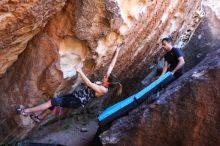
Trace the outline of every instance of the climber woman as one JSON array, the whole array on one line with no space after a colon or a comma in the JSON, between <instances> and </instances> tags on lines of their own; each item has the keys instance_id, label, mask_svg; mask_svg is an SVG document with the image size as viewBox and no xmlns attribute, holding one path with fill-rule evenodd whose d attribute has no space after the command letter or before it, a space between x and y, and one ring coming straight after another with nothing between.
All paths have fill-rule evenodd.
<instances>
[{"instance_id":1,"label":"climber woman","mask_svg":"<svg viewBox=\"0 0 220 146\"><path fill-rule=\"evenodd\" d=\"M76 71L81 75L82 79L85 83L85 84L79 86L81 87L76 90L74 90L71 94L65 95L61 97L56 97L52 98L48 101L47 102L34 107L28 108L20 107L16 109L18 113L19 113L24 116L26 116L30 115L30 116L35 122L39 123L42 119L40 119L37 115L32 113L43 111L49 108L58 106L66 108L77 108L82 106L83 108L90 100L91 99L97 97L102 96L108 92L108 88L112 86L112 87L116 86L117 88L117 93L120 94L122 90L122 85L118 82L113 82L113 78L110 75L114 67L119 53L120 47L117 47L113 58L108 69L107 74L103 77L102 81L97 82L93 83L89 80L79 66L75 66Z\"/></svg>"}]
</instances>

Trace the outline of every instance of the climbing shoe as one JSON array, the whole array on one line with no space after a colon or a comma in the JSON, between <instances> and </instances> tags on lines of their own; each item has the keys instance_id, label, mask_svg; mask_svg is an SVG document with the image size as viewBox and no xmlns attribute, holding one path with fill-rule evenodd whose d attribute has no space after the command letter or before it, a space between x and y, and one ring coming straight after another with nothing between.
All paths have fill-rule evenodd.
<instances>
[{"instance_id":1,"label":"climbing shoe","mask_svg":"<svg viewBox=\"0 0 220 146\"><path fill-rule=\"evenodd\" d=\"M34 122L39 123L41 122L41 120L37 114L34 113L30 115L30 117Z\"/></svg>"},{"instance_id":2,"label":"climbing shoe","mask_svg":"<svg viewBox=\"0 0 220 146\"><path fill-rule=\"evenodd\" d=\"M16 111L17 113L22 115L26 117L29 115L28 113L24 111L25 109L23 105L20 105L20 106L16 108Z\"/></svg>"}]
</instances>

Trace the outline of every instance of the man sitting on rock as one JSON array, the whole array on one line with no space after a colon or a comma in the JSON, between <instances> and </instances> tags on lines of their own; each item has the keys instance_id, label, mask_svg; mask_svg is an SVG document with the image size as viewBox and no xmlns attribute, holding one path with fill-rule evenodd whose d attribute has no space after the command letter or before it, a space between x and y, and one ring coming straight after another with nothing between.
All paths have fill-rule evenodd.
<instances>
[{"instance_id":1,"label":"man sitting on rock","mask_svg":"<svg viewBox=\"0 0 220 146\"><path fill-rule=\"evenodd\" d=\"M162 41L162 47L166 50L166 54L164 56L164 62L163 71L161 75L165 74L167 71L171 71L173 74L175 78L176 79L180 77L183 73L183 67L185 63L185 62L182 51L180 50L182 49L174 48L173 46L173 42L171 38L163 38Z\"/></svg>"}]
</instances>

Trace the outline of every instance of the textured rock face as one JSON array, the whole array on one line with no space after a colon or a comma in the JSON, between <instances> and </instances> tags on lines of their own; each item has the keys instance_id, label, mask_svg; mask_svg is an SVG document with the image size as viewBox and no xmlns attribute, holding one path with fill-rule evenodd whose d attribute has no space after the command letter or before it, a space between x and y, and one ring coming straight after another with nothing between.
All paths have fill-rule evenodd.
<instances>
[{"instance_id":1,"label":"textured rock face","mask_svg":"<svg viewBox=\"0 0 220 146\"><path fill-rule=\"evenodd\" d=\"M75 65L80 64L88 75L94 74L95 79L101 78L106 71L116 47L122 43L119 58L113 72L124 84L125 89L135 82L143 78L149 70L149 68L163 53L159 44L162 37L170 35L176 40L176 44L183 46L187 43L198 25L203 15L201 8L201 1L196 1L174 0L176 1L162 0L153 1L143 0L126 1L118 0L78 0L74 1L70 0L55 0L13 1L4 0L0 2L0 68L1 79L0 89L1 119L3 119L0 126L0 130L5 132L0 132L0 141L4 143L11 138L15 139L23 137L34 125L23 128L24 124L20 117L15 115L14 110L16 105L21 104L28 106L36 105L48 99L49 97L67 93L72 84L76 86L80 79L74 80L76 76Z\"/></svg>"},{"instance_id":2,"label":"textured rock face","mask_svg":"<svg viewBox=\"0 0 220 146\"><path fill-rule=\"evenodd\" d=\"M129 116L124 117L114 122L110 129L100 135L101 140L104 145L163 145L219 145L219 127L220 123L216 122L219 117L218 101L219 89L219 54L216 58L216 51L199 66L201 67L192 71L178 82L174 83L161 97L159 101L149 107L147 104L143 105L129 114ZM190 69L198 63L211 51L219 47L219 13L219 1L214 4L212 0L202 2L206 15L198 27L195 33L189 30L185 34L178 38L175 44L180 47L189 41L184 41L185 37L189 38L190 33L194 33L189 43L183 48L185 53L186 63L186 70ZM124 95L126 96L136 92L132 88L137 90L136 86L134 79L139 82L139 78L134 78L132 82L126 81L129 87L125 87L130 91ZM119 99L107 99L105 106L113 103ZM194 71L199 72L204 69L206 74L203 73L195 74L191 77ZM210 66L210 70L206 71L208 66ZM152 100L145 102L148 103ZM183 41L178 41L182 39ZM185 86L180 86L182 84Z\"/></svg>"},{"instance_id":3,"label":"textured rock face","mask_svg":"<svg viewBox=\"0 0 220 146\"><path fill-rule=\"evenodd\" d=\"M126 2L122 4L122 1L115 1L118 3L122 18L123 22L118 31L120 35L114 35L120 37L122 36L122 41L126 44L122 46L122 52L119 57L121 58L117 63L114 73L122 80L128 80L135 77L139 78L143 78L143 76L148 70L149 66L153 64L156 60L163 52L161 49L160 44L159 46L162 37L170 35L175 39L179 38L179 42L183 42L181 43L187 42L191 35L190 34L186 35L186 32L193 32L197 26L203 15L200 8L200 2L190 1L185 2L183 1L177 1L173 2L169 1L136 1L134 10L130 8L133 7L135 2ZM110 60L108 53L115 45L108 45L109 40L103 39L99 39L98 44L97 51L99 55L98 62L101 57L105 59L101 60L102 64L101 65L97 64L97 70L100 72L107 68L103 68L106 64L105 60ZM145 72L143 72L142 68L146 68ZM187 17L191 17L191 21L187 21L190 19ZM120 42L120 38L117 38L118 42ZM138 76L133 75L138 73ZM110 40L117 40L115 38ZM104 53L106 49L108 52Z\"/></svg>"},{"instance_id":4,"label":"textured rock face","mask_svg":"<svg viewBox=\"0 0 220 146\"><path fill-rule=\"evenodd\" d=\"M186 68L187 70L191 68L196 64L202 60L208 53L209 52L216 48L219 48L220 44L220 37L219 39L220 31L220 8L219 10L220 3L219 1L215 2L211 0L209 0L203 2L203 6L205 10L206 15L204 19L203 19L192 37L191 41L184 47L185 49L184 48L185 55L188 61L186 63Z\"/></svg>"},{"instance_id":5,"label":"textured rock face","mask_svg":"<svg viewBox=\"0 0 220 146\"><path fill-rule=\"evenodd\" d=\"M102 36L106 35L110 30L109 22L106 16L106 13L105 4L103 0L86 0L80 1L82 0L78 0L74 2L76 10L75 11L76 25L75 29L76 35L79 39L83 40L87 40L91 48L95 48L97 46L97 42L96 40Z\"/></svg>"},{"instance_id":6,"label":"textured rock face","mask_svg":"<svg viewBox=\"0 0 220 146\"><path fill-rule=\"evenodd\" d=\"M220 118L219 100L220 90L220 49L213 52L195 68L174 82L162 93L157 101L148 106L146 103L142 104L139 108L133 111L126 116L117 120L112 124L111 128L100 135L103 145L113 145L118 146L122 145L145 146L173 146L180 145L184 146L193 145L199 146L216 145L220 145L219 134L220 136L220 123L218 119Z\"/></svg>"},{"instance_id":7,"label":"textured rock face","mask_svg":"<svg viewBox=\"0 0 220 146\"><path fill-rule=\"evenodd\" d=\"M0 5L0 76L16 61L19 54L26 48L28 41L40 31L46 24L51 16L57 12L61 10L65 3L65 0L35 0L31 1L15 0L11 1L7 0L1 0Z\"/></svg>"},{"instance_id":8,"label":"textured rock face","mask_svg":"<svg viewBox=\"0 0 220 146\"><path fill-rule=\"evenodd\" d=\"M7 72L1 79L1 85L0 90L5 92L1 92L0 104L2 109L0 117L2 122L0 129L1 131L0 136L3 143L9 140L13 141L14 138L18 138L24 136L26 132L30 130L33 125L29 125L29 127L24 128L25 124L21 121L20 117L16 115L15 108L17 105L22 104L32 106L38 104L40 99L44 96L52 96L61 82L62 80L62 73L59 68L59 59L58 48L56 44L46 35L41 34L33 38L32 42L28 44L27 48L22 54L13 66Z\"/></svg>"},{"instance_id":9,"label":"textured rock face","mask_svg":"<svg viewBox=\"0 0 220 146\"><path fill-rule=\"evenodd\" d=\"M12 1L4 0L0 2L0 69L1 83L0 88L1 92L0 103L2 108L0 116L1 121L0 130L0 145L8 142L12 142L26 135L26 133L34 126L32 125L28 128L24 128L25 124L21 120L15 113L15 107L20 104L30 105L34 105L38 104L43 95L46 96L52 96L61 82L62 77L62 73L59 69L60 67L59 63L60 58L58 52L58 45L46 34L41 34L32 39L38 32L44 28L50 18L57 12L61 10L65 3L65 0L43 0L25 1L17 0ZM19 60L16 59L20 53Z\"/></svg>"}]
</instances>

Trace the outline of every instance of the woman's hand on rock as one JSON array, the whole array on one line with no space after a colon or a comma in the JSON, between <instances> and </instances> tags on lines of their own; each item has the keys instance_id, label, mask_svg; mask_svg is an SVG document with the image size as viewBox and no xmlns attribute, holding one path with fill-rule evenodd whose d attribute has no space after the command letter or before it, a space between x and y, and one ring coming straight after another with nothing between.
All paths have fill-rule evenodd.
<instances>
[{"instance_id":1,"label":"woman's hand on rock","mask_svg":"<svg viewBox=\"0 0 220 146\"><path fill-rule=\"evenodd\" d=\"M82 70L79 65L76 65L75 67L76 71L80 73L81 71L82 73Z\"/></svg>"}]
</instances>

